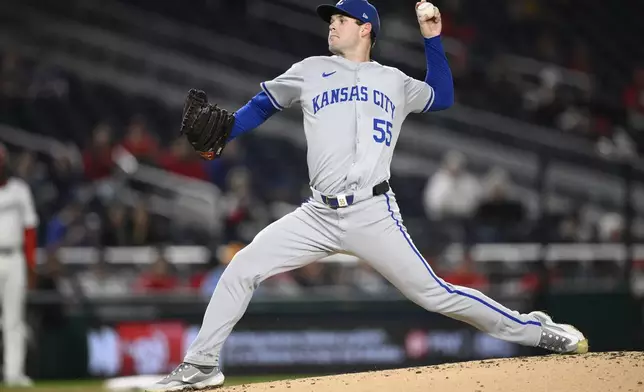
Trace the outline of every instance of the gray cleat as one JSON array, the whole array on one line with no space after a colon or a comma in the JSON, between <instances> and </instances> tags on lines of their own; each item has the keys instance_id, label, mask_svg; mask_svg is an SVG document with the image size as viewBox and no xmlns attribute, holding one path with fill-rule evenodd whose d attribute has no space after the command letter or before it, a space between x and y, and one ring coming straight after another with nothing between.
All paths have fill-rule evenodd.
<instances>
[{"instance_id":1,"label":"gray cleat","mask_svg":"<svg viewBox=\"0 0 644 392\"><path fill-rule=\"evenodd\" d=\"M145 389L145 392L167 392L192 391L223 386L225 378L219 367L208 367L199 366L187 363L182 363L172 372L167 376L153 385Z\"/></svg>"},{"instance_id":2,"label":"gray cleat","mask_svg":"<svg viewBox=\"0 0 644 392\"><path fill-rule=\"evenodd\" d=\"M560 324L553 322L550 316L543 312L536 311L531 313L542 325L542 331L540 340L538 347L562 354L583 354L588 352L588 341L582 333L573 326L566 324Z\"/></svg>"}]
</instances>

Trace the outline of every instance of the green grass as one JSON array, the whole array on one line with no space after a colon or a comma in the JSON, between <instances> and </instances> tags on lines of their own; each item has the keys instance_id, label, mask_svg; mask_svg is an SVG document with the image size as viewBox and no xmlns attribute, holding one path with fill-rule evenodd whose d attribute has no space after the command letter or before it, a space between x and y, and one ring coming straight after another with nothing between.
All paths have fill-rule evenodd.
<instances>
[{"instance_id":1,"label":"green grass","mask_svg":"<svg viewBox=\"0 0 644 392\"><path fill-rule=\"evenodd\" d=\"M36 387L31 389L17 388L9 388L3 387L0 389L4 392L26 392L30 391L37 392L79 392L83 391L92 392L100 392L104 391L101 387L101 381L48 381L46 382L37 382Z\"/></svg>"},{"instance_id":2,"label":"green grass","mask_svg":"<svg viewBox=\"0 0 644 392\"><path fill-rule=\"evenodd\" d=\"M78 381L45 381L36 383L36 387L32 389L15 388L7 388L0 385L0 391L5 392L82 392L102 392L106 391L102 387L103 381L85 380ZM265 376L232 376L226 378L226 386L263 382L310 377L305 375L267 375Z\"/></svg>"}]
</instances>

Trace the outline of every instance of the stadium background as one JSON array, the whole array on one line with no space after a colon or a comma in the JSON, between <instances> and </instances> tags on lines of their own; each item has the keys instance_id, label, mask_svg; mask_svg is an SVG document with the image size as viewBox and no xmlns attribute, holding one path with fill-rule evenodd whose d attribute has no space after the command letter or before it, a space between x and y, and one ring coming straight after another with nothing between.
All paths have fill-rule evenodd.
<instances>
[{"instance_id":1,"label":"stadium background","mask_svg":"<svg viewBox=\"0 0 644 392\"><path fill-rule=\"evenodd\" d=\"M297 109L287 111L229 145L221 161L205 162L197 158L178 133L182 101L190 87L202 88L219 104L234 111L259 91L259 82L275 77L304 56L326 54L326 27L313 13L318 0L194 0L190 2L129 0L7 0L0 2L0 140L10 149L13 172L31 185L40 218L38 268L30 275L28 374L38 380L97 379L165 373L176 365L193 337L212 289L232 256L264 226L295 208L308 196L305 142ZM644 6L636 1L454 0L436 3L443 13L443 39L455 79L456 106L444 112L408 117L392 163L392 184L411 235L434 269L449 282L475 287L516 309L544 308L583 329L595 350L644 349L644 187L644 50L639 41L644 28L637 20ZM498 357L543 354L483 336L470 328L413 306L362 261L347 257L335 257L271 279L260 287L248 311L224 349L223 364L227 375L289 375L345 372ZM423 79L425 64L412 3L378 0L383 29L373 59Z\"/></svg>"}]
</instances>

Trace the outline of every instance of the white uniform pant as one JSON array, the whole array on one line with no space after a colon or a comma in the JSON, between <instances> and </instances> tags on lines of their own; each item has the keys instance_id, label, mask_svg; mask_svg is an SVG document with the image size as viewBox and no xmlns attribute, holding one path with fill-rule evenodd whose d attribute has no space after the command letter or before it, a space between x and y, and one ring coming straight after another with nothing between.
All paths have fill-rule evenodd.
<instances>
[{"instance_id":1,"label":"white uniform pant","mask_svg":"<svg viewBox=\"0 0 644 392\"><path fill-rule=\"evenodd\" d=\"M26 328L24 320L25 316L25 301L27 285L27 273L24 255L19 247L15 252L8 254L0 252L0 297L2 308L2 326L4 351L3 356L4 369L3 373L5 381L13 380L24 375L24 367L26 352Z\"/></svg>"}]
</instances>

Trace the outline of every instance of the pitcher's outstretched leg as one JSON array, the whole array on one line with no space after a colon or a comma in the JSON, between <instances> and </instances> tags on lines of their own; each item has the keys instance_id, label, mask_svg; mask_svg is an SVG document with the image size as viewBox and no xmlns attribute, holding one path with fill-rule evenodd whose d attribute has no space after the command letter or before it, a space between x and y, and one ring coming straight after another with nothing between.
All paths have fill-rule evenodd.
<instances>
[{"instance_id":1,"label":"pitcher's outstretched leg","mask_svg":"<svg viewBox=\"0 0 644 392\"><path fill-rule=\"evenodd\" d=\"M332 249L337 249L332 232L333 226L328 209L308 203L263 229L249 245L237 253L222 275L214 291L206 311L201 328L195 340L190 347L184 360L174 371L147 390L151 392L170 391L180 391L188 387L195 389L211 388L223 385L225 379L218 366L218 357L225 340L245 312L255 290L262 281L276 274L295 269L315 261L332 253Z\"/></svg>"},{"instance_id":2,"label":"pitcher's outstretched leg","mask_svg":"<svg viewBox=\"0 0 644 392\"><path fill-rule=\"evenodd\" d=\"M474 289L449 284L435 274L431 267L416 248L402 222L399 210L392 193L388 193L382 197L365 202L364 206L355 205L366 211L355 215L362 218L352 223L351 235L347 237L346 242L351 251L372 266L401 291L406 297L426 309L467 323L499 339L528 346L538 346L558 353L582 353L587 351L588 343L585 337L572 326L554 323L548 316L541 312L522 314L506 307Z\"/></svg>"}]
</instances>

